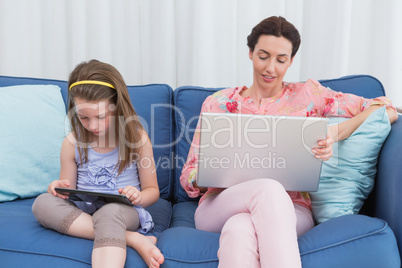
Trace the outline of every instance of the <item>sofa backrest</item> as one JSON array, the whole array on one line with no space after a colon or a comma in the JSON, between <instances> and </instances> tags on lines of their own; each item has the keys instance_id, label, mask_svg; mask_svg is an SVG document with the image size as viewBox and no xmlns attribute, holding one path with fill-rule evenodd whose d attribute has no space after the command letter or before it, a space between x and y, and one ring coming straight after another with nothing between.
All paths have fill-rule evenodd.
<instances>
[{"instance_id":1,"label":"sofa backrest","mask_svg":"<svg viewBox=\"0 0 402 268\"><path fill-rule=\"evenodd\" d=\"M194 200L196 200L189 197L180 185L180 177L182 169L187 159L187 157L198 120L203 102L210 95L223 88L207 88L190 86L178 87L174 92L175 118L175 135L177 142L175 145L175 154L176 166L174 176L173 194L175 202L180 202Z\"/></svg>"},{"instance_id":2,"label":"sofa backrest","mask_svg":"<svg viewBox=\"0 0 402 268\"><path fill-rule=\"evenodd\" d=\"M152 84L154 85L134 86L128 86L129 95L135 109L154 146L154 156L157 168L157 176L161 194L161 198L170 199L172 195L173 175L172 163L174 146L172 145L174 141L174 128L172 103L173 99L173 89L167 85ZM59 86L61 89L61 93L65 104L67 104L67 97L68 93L67 86L67 82L58 80L30 78L0 76L0 87L19 85L43 85L50 84Z\"/></svg>"},{"instance_id":3,"label":"sofa backrest","mask_svg":"<svg viewBox=\"0 0 402 268\"><path fill-rule=\"evenodd\" d=\"M191 200L184 191L181 186L179 180L182 168L186 160L203 101L210 95L223 88L206 88L190 86L181 87L173 91L168 85L164 85L152 84L154 85L134 86L128 86L131 101L142 122L150 137L154 147L154 155L157 168L158 181L162 198L167 199L173 198L175 202L179 202ZM363 96L368 98L372 98L385 95L384 89L381 83L375 77L364 75L354 75L336 79L324 80L319 81L324 85L334 90ZM52 84L57 85L61 88L61 92L65 105L67 102L67 82L58 80L0 76L0 87L16 85L31 84Z\"/></svg>"},{"instance_id":4,"label":"sofa backrest","mask_svg":"<svg viewBox=\"0 0 402 268\"><path fill-rule=\"evenodd\" d=\"M349 76L345 76L337 79L319 80L322 85L330 88L336 91L340 91L344 93L350 93L367 98L375 98L381 96L385 96L385 92L384 88L382 84L379 80L372 76L366 75L353 75Z\"/></svg>"},{"instance_id":5,"label":"sofa backrest","mask_svg":"<svg viewBox=\"0 0 402 268\"><path fill-rule=\"evenodd\" d=\"M19 85L44 85L48 84L55 85L59 86L61 88L61 92L65 105L67 105L67 87L68 83L66 81L47 79L34 78L20 77L0 76L0 87Z\"/></svg>"},{"instance_id":6,"label":"sofa backrest","mask_svg":"<svg viewBox=\"0 0 402 268\"><path fill-rule=\"evenodd\" d=\"M189 86L177 88L174 92L176 135L177 142L175 150L175 158L177 161L174 177L173 195L176 202L195 200L189 197L182 188L180 184L180 179L181 171L185 163L192 140L193 135L197 124L203 101L210 95L223 88L204 88ZM341 91L345 93L350 93L369 98L374 98L380 96L384 96L385 92L383 87L379 80L371 76L365 75L353 75L336 79L324 80L320 80L321 84L336 91Z\"/></svg>"},{"instance_id":7,"label":"sofa backrest","mask_svg":"<svg viewBox=\"0 0 402 268\"><path fill-rule=\"evenodd\" d=\"M170 199L172 195L173 176L174 140L173 94L173 90L170 86L161 84L151 84L153 85L135 86L128 86L129 95L134 108L139 116L141 122L148 134L152 142L155 162L157 170L157 175L160 192L160 197L166 199Z\"/></svg>"}]
</instances>

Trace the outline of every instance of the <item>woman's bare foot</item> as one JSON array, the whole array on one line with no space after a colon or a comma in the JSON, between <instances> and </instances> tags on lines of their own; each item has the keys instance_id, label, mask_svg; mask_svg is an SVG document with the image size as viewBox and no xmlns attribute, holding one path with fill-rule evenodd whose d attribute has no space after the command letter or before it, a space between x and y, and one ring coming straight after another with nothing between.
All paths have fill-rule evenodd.
<instances>
[{"instance_id":1,"label":"woman's bare foot","mask_svg":"<svg viewBox=\"0 0 402 268\"><path fill-rule=\"evenodd\" d=\"M137 232L126 232L126 239L127 245L131 247L138 252L138 253L143 259L147 265L151 268L155 268L159 267L164 261L164 257L160 251L155 245L156 245L157 240L155 236L145 236Z\"/></svg>"}]
</instances>

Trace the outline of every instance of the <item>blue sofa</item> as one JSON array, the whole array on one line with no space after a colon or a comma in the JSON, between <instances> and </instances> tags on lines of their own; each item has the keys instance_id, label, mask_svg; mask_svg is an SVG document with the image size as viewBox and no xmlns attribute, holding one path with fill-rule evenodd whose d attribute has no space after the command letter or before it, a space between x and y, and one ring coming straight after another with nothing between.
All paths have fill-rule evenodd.
<instances>
[{"instance_id":1,"label":"blue sofa","mask_svg":"<svg viewBox=\"0 0 402 268\"><path fill-rule=\"evenodd\" d=\"M162 267L218 267L217 253L220 234L195 230L193 217L197 206L197 200L189 198L180 186L179 177L187 155L202 103L207 96L215 92L219 88L181 87L173 91L168 85L156 85L133 86L128 87L132 102L146 128L153 143L159 185L161 193L159 201L148 209L154 218L155 228L152 233L158 237L157 245L166 257ZM382 267L397 268L401 266L400 251L397 246L402 249L402 182L402 119L399 115L399 120L394 124L380 154L375 188L359 215L349 215L335 218L318 225L298 239L303 268L324 267ZM39 225L31 212L34 197L0 203L0 267L90 267L93 241L63 235ZM356 75L319 82L335 90L359 95L370 98L385 95L384 89L380 82L372 76ZM64 104L67 100L67 85L65 81L0 76L0 87L29 84L51 84L60 86ZM134 250L128 247L126 267L147 267ZM0 155L1 161L7 161L6 155Z\"/></svg>"}]
</instances>

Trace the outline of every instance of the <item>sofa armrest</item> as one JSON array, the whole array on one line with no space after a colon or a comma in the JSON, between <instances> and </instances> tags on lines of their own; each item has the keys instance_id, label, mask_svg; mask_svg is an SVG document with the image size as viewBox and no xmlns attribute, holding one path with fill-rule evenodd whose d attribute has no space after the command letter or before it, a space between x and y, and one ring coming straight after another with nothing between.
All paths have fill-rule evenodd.
<instances>
[{"instance_id":1,"label":"sofa armrest","mask_svg":"<svg viewBox=\"0 0 402 268\"><path fill-rule=\"evenodd\" d=\"M402 115L399 115L398 119L392 126L390 134L384 144L379 156L375 192L374 216L381 218L388 222L389 225L394 232L397 239L400 252L402 257L402 194Z\"/></svg>"}]
</instances>

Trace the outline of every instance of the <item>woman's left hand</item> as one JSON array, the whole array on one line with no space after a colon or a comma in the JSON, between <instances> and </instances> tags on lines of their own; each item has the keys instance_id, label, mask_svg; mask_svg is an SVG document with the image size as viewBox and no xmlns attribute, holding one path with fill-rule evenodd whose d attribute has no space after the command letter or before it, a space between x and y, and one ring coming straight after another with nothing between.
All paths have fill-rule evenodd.
<instances>
[{"instance_id":1,"label":"woman's left hand","mask_svg":"<svg viewBox=\"0 0 402 268\"><path fill-rule=\"evenodd\" d=\"M142 200L142 196L140 191L137 188L130 185L129 185L124 188L124 189L122 188L118 189L119 193L124 195L130 200L133 205L140 205Z\"/></svg>"},{"instance_id":2,"label":"woman's left hand","mask_svg":"<svg viewBox=\"0 0 402 268\"><path fill-rule=\"evenodd\" d=\"M314 153L316 158L321 159L325 161L329 160L332 156L333 154L333 150L334 139L337 139L334 137L335 131L335 130L332 125L328 128L327 135L327 139L319 141L318 143L318 147L313 148L312 152Z\"/></svg>"}]
</instances>

